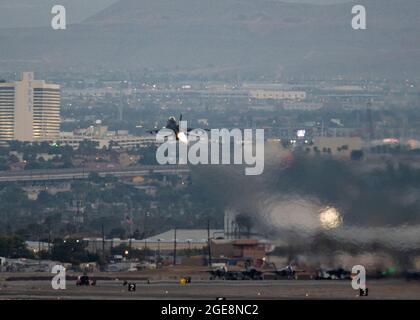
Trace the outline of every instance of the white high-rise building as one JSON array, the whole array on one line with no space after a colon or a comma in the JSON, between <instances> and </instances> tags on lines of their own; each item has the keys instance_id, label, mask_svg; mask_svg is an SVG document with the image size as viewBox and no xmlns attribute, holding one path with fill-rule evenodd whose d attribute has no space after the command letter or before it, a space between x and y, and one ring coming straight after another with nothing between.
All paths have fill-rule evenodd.
<instances>
[{"instance_id":1,"label":"white high-rise building","mask_svg":"<svg viewBox=\"0 0 420 320\"><path fill-rule=\"evenodd\" d=\"M42 80L35 80L32 72L24 72L21 81L11 82L0 82L0 140L39 141L50 140L59 136L60 128L60 86L55 84L48 84Z\"/></svg>"}]
</instances>

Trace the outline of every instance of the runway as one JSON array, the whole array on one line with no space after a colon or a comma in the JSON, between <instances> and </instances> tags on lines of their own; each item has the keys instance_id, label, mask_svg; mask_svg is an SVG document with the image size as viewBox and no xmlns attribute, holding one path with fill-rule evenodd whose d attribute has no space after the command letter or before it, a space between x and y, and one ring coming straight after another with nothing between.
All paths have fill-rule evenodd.
<instances>
[{"instance_id":1,"label":"runway","mask_svg":"<svg viewBox=\"0 0 420 320\"><path fill-rule=\"evenodd\" d=\"M92 300L149 299L208 299L213 300L221 296L228 300L265 299L385 299L420 299L420 282L400 280L373 280L366 282L370 292L368 297L359 297L357 290L352 289L350 281L285 280L267 281L197 281L183 286L176 281L153 281L149 284L143 280L135 280L136 286L136 292L128 292L127 286L123 286L123 280L98 280L96 286L84 287L77 287L74 281L67 281L65 290L53 290L49 280L29 280L7 281L2 280L0 284L0 299L61 299L65 300L70 299Z\"/></svg>"}]
</instances>

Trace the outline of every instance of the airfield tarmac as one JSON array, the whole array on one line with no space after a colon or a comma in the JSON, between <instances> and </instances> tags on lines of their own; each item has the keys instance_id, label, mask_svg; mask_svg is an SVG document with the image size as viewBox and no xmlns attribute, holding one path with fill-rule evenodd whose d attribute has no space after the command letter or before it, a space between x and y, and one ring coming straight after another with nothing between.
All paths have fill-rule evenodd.
<instances>
[{"instance_id":1,"label":"airfield tarmac","mask_svg":"<svg viewBox=\"0 0 420 320\"><path fill-rule=\"evenodd\" d=\"M350 281L314 280L287 280L239 281L222 281L198 280L182 286L178 281L152 281L148 283L144 280L133 280L137 287L135 292L129 292L121 279L109 280L98 280L96 286L84 287L77 287L74 281L67 281L66 290L53 290L49 280L9 280L1 279L0 284L0 299L59 299L69 300L73 299L90 300L97 299L101 300L138 299L208 299L213 300L219 297L224 297L228 300L233 299L343 299L420 299L420 282L395 279L391 280L368 280L369 297L358 297L358 291L352 289Z\"/></svg>"}]
</instances>

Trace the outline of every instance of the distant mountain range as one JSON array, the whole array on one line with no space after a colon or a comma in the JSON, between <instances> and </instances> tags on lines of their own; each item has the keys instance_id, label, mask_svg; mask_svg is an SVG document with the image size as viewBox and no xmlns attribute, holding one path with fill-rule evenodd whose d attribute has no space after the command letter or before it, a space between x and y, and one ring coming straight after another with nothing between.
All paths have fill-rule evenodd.
<instances>
[{"instance_id":1,"label":"distant mountain range","mask_svg":"<svg viewBox=\"0 0 420 320\"><path fill-rule=\"evenodd\" d=\"M93 14L103 9L117 1L118 0L58 0L0 0L0 28L33 27L46 27L50 25L51 17L51 10L53 6L59 4L64 6L68 12L67 21L69 23L76 23L82 21Z\"/></svg>"},{"instance_id":2,"label":"distant mountain range","mask_svg":"<svg viewBox=\"0 0 420 320\"><path fill-rule=\"evenodd\" d=\"M32 28L0 29L0 68L8 70L13 68L42 69L68 68L86 70L100 68L140 69L146 67L150 68L189 69L264 73L269 72L318 76L331 75L408 76L418 75L420 68L420 2L416 0L361 0L356 4L364 4L367 9L367 31L354 31L351 27L351 8L355 3L324 5L289 3L273 0L121 0L79 24L69 25L66 31L54 31L49 28Z\"/></svg>"}]
</instances>

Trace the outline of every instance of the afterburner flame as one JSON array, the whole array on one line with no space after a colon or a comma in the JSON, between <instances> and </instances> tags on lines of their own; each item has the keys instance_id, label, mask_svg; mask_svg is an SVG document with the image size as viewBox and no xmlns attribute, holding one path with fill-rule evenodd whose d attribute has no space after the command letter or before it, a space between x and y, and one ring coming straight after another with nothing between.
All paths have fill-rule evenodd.
<instances>
[{"instance_id":1,"label":"afterburner flame","mask_svg":"<svg viewBox=\"0 0 420 320\"><path fill-rule=\"evenodd\" d=\"M339 212L336 208L332 207L326 207L320 210L320 214L319 216L322 227L326 229L334 229L338 227L342 224L342 218Z\"/></svg>"},{"instance_id":2,"label":"afterburner flame","mask_svg":"<svg viewBox=\"0 0 420 320\"><path fill-rule=\"evenodd\" d=\"M188 139L184 132L179 132L178 134L178 138L180 142L187 144L188 143Z\"/></svg>"}]
</instances>

